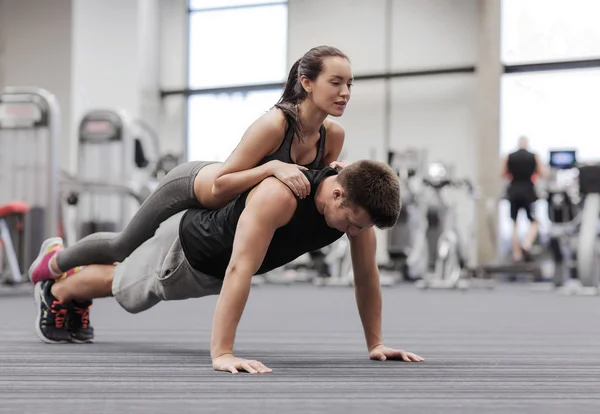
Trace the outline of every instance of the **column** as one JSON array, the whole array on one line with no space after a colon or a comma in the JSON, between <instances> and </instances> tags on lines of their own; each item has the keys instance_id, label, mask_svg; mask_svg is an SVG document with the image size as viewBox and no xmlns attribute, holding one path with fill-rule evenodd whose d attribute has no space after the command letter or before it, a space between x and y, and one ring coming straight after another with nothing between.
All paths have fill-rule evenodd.
<instances>
[{"instance_id":1,"label":"column","mask_svg":"<svg viewBox=\"0 0 600 414\"><path fill-rule=\"evenodd\" d=\"M478 50L477 123L477 130L476 159L478 181L481 191L478 214L478 257L480 265L493 260L496 254L496 241L492 240L493 234L489 231L488 214L486 210L486 201L491 198L497 200L501 189L499 147L500 125L500 106L501 78L503 71L501 60L501 0L480 0L479 7L480 32ZM493 226L497 226L496 219Z\"/></svg>"}]
</instances>

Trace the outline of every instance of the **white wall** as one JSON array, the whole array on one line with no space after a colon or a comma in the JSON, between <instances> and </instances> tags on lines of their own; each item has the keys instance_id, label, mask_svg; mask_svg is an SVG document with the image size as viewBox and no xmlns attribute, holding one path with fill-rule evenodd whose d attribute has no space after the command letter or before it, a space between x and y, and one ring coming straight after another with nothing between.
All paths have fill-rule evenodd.
<instances>
[{"instance_id":1,"label":"white wall","mask_svg":"<svg viewBox=\"0 0 600 414\"><path fill-rule=\"evenodd\" d=\"M397 150L415 146L428 148L428 160L432 162L441 161L454 165L456 175L474 178L476 172L473 160L475 156L476 123L474 114L476 79L472 74L444 75L397 79L392 82L391 148Z\"/></svg>"},{"instance_id":2,"label":"white wall","mask_svg":"<svg viewBox=\"0 0 600 414\"><path fill-rule=\"evenodd\" d=\"M6 14L4 3L4 0L0 0L0 90L5 86L5 50L7 41L6 38L6 26L4 23L4 19L1 17Z\"/></svg>"},{"instance_id":3,"label":"white wall","mask_svg":"<svg viewBox=\"0 0 600 414\"><path fill-rule=\"evenodd\" d=\"M73 115L76 121L72 126L74 136L77 129L77 124L85 113L93 109L124 109L134 118L142 119L156 129L159 125L159 47L159 5L158 0L121 1L117 0L73 0L73 73L72 82L73 104Z\"/></svg>"},{"instance_id":4,"label":"white wall","mask_svg":"<svg viewBox=\"0 0 600 414\"><path fill-rule=\"evenodd\" d=\"M347 54L351 59L355 74L381 72L386 63L385 32L386 0L369 0L368 4L363 0L288 0L288 54L289 66L312 47L325 44L336 46Z\"/></svg>"},{"instance_id":5,"label":"white wall","mask_svg":"<svg viewBox=\"0 0 600 414\"><path fill-rule=\"evenodd\" d=\"M2 1L0 17L0 62L1 86L34 86L46 89L56 96L61 109L61 164L64 169L74 168L76 156L77 126L84 112L97 108L121 108L157 127L160 113L159 100L159 56L158 39L159 19L158 0L119 1L115 0L30 0Z\"/></svg>"},{"instance_id":6,"label":"white wall","mask_svg":"<svg viewBox=\"0 0 600 414\"><path fill-rule=\"evenodd\" d=\"M32 86L46 89L55 95L60 106L62 127L60 152L62 164L68 162L71 145L69 141L72 103L71 96L72 55L71 50L71 0L22 0L16 1L4 0L0 10L0 29L2 40L0 48L0 63L3 75L0 79L0 87L13 86Z\"/></svg>"},{"instance_id":7,"label":"white wall","mask_svg":"<svg viewBox=\"0 0 600 414\"><path fill-rule=\"evenodd\" d=\"M139 117L147 122L154 130L158 130L160 123L160 101L159 97L160 89L160 63L161 59L160 52L160 0L143 0L138 3L138 15L139 21L137 42L139 50L139 57L137 63L137 71L139 74Z\"/></svg>"},{"instance_id":8,"label":"white wall","mask_svg":"<svg viewBox=\"0 0 600 414\"><path fill-rule=\"evenodd\" d=\"M73 0L73 66L74 70L73 85L74 114L78 120L90 108L125 108L134 113L139 105L139 97L136 90L130 86L139 84L138 60L139 56L137 30L139 26L137 2L131 1L107 0L101 1Z\"/></svg>"},{"instance_id":9,"label":"white wall","mask_svg":"<svg viewBox=\"0 0 600 414\"><path fill-rule=\"evenodd\" d=\"M477 60L477 48L479 32L478 21L478 0L456 0L452 1L444 0L392 0L393 8L392 41L392 71L409 71L433 68L476 65Z\"/></svg>"},{"instance_id":10,"label":"white wall","mask_svg":"<svg viewBox=\"0 0 600 414\"><path fill-rule=\"evenodd\" d=\"M187 62L188 40L188 27L187 0L161 0L160 5L160 72L159 82L162 90L180 90L187 88L188 70ZM179 154L185 150L186 134L187 128L186 124L187 98L180 95L168 97L160 102L161 110L160 125L158 129L164 151Z\"/></svg>"},{"instance_id":11,"label":"white wall","mask_svg":"<svg viewBox=\"0 0 600 414\"><path fill-rule=\"evenodd\" d=\"M382 161L386 161L387 154L384 150L385 108L384 96L386 84L384 80L370 80L362 82L357 82L353 89L351 99L343 117L337 120L343 124L346 131L346 139L341 157L351 161L355 161L366 157Z\"/></svg>"}]
</instances>

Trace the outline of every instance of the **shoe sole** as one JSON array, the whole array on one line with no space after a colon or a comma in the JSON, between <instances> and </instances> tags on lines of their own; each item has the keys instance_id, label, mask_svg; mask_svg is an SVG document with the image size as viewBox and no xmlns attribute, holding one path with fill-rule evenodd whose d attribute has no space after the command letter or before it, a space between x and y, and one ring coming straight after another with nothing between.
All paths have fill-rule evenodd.
<instances>
[{"instance_id":1,"label":"shoe sole","mask_svg":"<svg viewBox=\"0 0 600 414\"><path fill-rule=\"evenodd\" d=\"M36 259L29 268L28 273L29 279L33 284L32 276L33 272L37 267L47 252L49 247L54 244L58 244L63 245L63 240L59 237L54 237L44 241L40 248L40 251Z\"/></svg>"},{"instance_id":2,"label":"shoe sole","mask_svg":"<svg viewBox=\"0 0 600 414\"><path fill-rule=\"evenodd\" d=\"M36 334L38 335L39 339L48 344L52 344L69 343L65 340L59 341L52 340L46 337L43 334L40 328L41 312L41 296L42 292L41 287L41 283L37 283L34 288L34 297L37 308L35 327Z\"/></svg>"},{"instance_id":3,"label":"shoe sole","mask_svg":"<svg viewBox=\"0 0 600 414\"><path fill-rule=\"evenodd\" d=\"M73 337L71 337L71 342L78 344L88 344L93 343L94 339L82 340L77 339Z\"/></svg>"}]
</instances>

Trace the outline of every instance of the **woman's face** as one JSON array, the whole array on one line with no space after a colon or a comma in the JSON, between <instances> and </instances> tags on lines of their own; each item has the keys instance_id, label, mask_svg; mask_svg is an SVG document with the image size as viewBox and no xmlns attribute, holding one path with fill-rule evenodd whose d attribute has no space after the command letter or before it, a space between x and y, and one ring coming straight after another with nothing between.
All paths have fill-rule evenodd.
<instances>
[{"instance_id":1,"label":"woman's face","mask_svg":"<svg viewBox=\"0 0 600 414\"><path fill-rule=\"evenodd\" d=\"M310 87L309 96L317 107L328 114L335 117L342 116L350 98L353 79L350 62L347 59L335 56L336 57L328 57L323 60L323 69L315 81L309 81L308 86Z\"/></svg>"}]
</instances>

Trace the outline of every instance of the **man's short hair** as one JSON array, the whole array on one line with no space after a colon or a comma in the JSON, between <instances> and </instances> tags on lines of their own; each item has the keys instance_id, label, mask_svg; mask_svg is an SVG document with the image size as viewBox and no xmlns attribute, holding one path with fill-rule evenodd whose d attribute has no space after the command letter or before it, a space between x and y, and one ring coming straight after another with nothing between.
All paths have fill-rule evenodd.
<instances>
[{"instance_id":1,"label":"man's short hair","mask_svg":"<svg viewBox=\"0 0 600 414\"><path fill-rule=\"evenodd\" d=\"M350 164L339 172L338 179L345 192L344 206L351 204L362 208L368 213L374 225L382 229L391 227L395 225L401 210L399 178L387 164L371 160L362 160Z\"/></svg>"}]
</instances>

